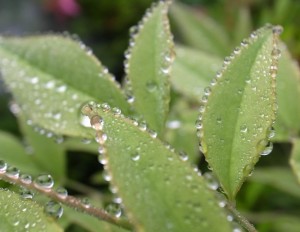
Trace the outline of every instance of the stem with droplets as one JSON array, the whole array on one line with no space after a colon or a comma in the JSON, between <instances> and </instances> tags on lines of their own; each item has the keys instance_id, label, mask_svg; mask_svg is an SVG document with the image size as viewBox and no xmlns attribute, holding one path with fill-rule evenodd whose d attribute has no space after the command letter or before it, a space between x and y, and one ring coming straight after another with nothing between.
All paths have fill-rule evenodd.
<instances>
[{"instance_id":1,"label":"stem with droplets","mask_svg":"<svg viewBox=\"0 0 300 232\"><path fill-rule=\"evenodd\" d=\"M248 232L257 232L257 231L253 225L233 206L228 202L227 205L228 210L231 211L231 212L235 217L241 226L242 226L246 229L247 229Z\"/></svg>"},{"instance_id":2,"label":"stem with droplets","mask_svg":"<svg viewBox=\"0 0 300 232\"><path fill-rule=\"evenodd\" d=\"M36 191L48 197L53 200L61 203L67 206L90 215L107 222L116 225L125 229L129 229L130 230L132 229L132 225L126 220L115 217L109 214L102 209L94 207L93 206L84 204L81 200L73 196L68 196L62 197L57 194L52 188L41 188L34 184L34 182L26 183L20 180L20 178L12 177L0 172L0 179L7 182L14 184L18 186L21 186L27 189Z\"/></svg>"}]
</instances>

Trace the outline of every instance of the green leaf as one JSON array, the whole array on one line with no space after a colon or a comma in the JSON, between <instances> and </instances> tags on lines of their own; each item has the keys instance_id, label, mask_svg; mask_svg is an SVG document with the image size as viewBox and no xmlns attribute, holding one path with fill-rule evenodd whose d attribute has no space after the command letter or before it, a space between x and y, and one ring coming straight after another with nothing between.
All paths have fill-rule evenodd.
<instances>
[{"instance_id":1,"label":"green leaf","mask_svg":"<svg viewBox=\"0 0 300 232\"><path fill-rule=\"evenodd\" d=\"M258 160L261 154L267 154L271 149L271 144L266 148L270 134L271 127L275 118L275 80L277 64L276 56L271 54L277 52L277 44L279 27L274 27L272 32L272 26L267 26L252 34L248 41L245 40L239 48L229 57L225 58L223 68L211 85L211 89L207 89L206 94L203 96L199 119L197 126L203 152L209 165L213 169L229 199L233 200L245 179L249 174Z\"/></svg>"},{"instance_id":2,"label":"green leaf","mask_svg":"<svg viewBox=\"0 0 300 232\"><path fill-rule=\"evenodd\" d=\"M25 231L38 232L44 231L45 232L61 232L63 231L56 223L53 219L45 215L42 207L38 205L34 202L30 200L26 200L22 199L19 195L12 192L6 190L0 189L0 219L1 231L10 232L21 232Z\"/></svg>"},{"instance_id":3,"label":"green leaf","mask_svg":"<svg viewBox=\"0 0 300 232\"><path fill-rule=\"evenodd\" d=\"M234 37L235 44L237 44L250 34L252 30L252 26L250 10L247 6L242 6L238 8L237 15L235 20Z\"/></svg>"},{"instance_id":4,"label":"green leaf","mask_svg":"<svg viewBox=\"0 0 300 232\"><path fill-rule=\"evenodd\" d=\"M61 134L75 136L84 136L88 133L78 122L79 109L83 104L90 100L95 100L109 103L113 106L117 106L122 109L124 113L128 112L128 104L120 89L112 79L111 75L107 73L107 69L103 67L100 63L83 44L62 36L54 35L48 35L46 36L34 36L19 38L4 37L0 39L0 68L5 83L14 96L24 113L34 124L56 133Z\"/></svg>"},{"instance_id":5,"label":"green leaf","mask_svg":"<svg viewBox=\"0 0 300 232\"><path fill-rule=\"evenodd\" d=\"M31 155L29 155L25 152L25 148L17 138L10 134L2 131L0 131L0 160L4 160L6 162L10 165L19 168L22 172L26 173L35 174L39 174L43 171L35 162L35 161Z\"/></svg>"},{"instance_id":6,"label":"green leaf","mask_svg":"<svg viewBox=\"0 0 300 232\"><path fill-rule=\"evenodd\" d=\"M19 124L24 137L25 137L26 141L32 150L31 155L30 155L35 162L37 166L41 168L45 172L51 174L55 181L61 184L64 182L66 173L66 156L65 151L62 146L62 145L55 141L52 134L49 133L45 135L42 135L35 131L33 127L27 124L27 123L22 115L18 115ZM58 142L62 137L56 138Z\"/></svg>"},{"instance_id":7,"label":"green leaf","mask_svg":"<svg viewBox=\"0 0 300 232\"><path fill-rule=\"evenodd\" d=\"M222 60L215 56L193 49L186 47L180 46L176 46L176 56L172 72L171 83L173 87L177 92L181 93L186 96L195 101L199 101L201 96L203 95L204 88L209 85L210 81L214 77L217 70L222 64Z\"/></svg>"},{"instance_id":8,"label":"green leaf","mask_svg":"<svg viewBox=\"0 0 300 232\"><path fill-rule=\"evenodd\" d=\"M125 68L127 75L128 85L126 86L131 95L135 98L133 104L137 112L141 114L153 130L157 131L160 135L164 127L169 107L170 95L169 77L170 69L174 55L172 37L170 31L167 15L169 2L165 2L160 2L149 10L138 25L138 26L131 28L131 38L130 47L126 53L128 60L125 61Z\"/></svg>"},{"instance_id":9,"label":"green leaf","mask_svg":"<svg viewBox=\"0 0 300 232\"><path fill-rule=\"evenodd\" d=\"M296 139L294 140L293 141L293 147L292 154L290 160L290 164L294 173L297 178L297 179L300 184L300 139Z\"/></svg>"},{"instance_id":10,"label":"green leaf","mask_svg":"<svg viewBox=\"0 0 300 232\"><path fill-rule=\"evenodd\" d=\"M202 176L200 176L193 170L189 164L183 161L173 152L154 136L146 132L144 127L135 126L136 122L130 120L119 116L114 116L112 112L108 111L106 107L85 106L82 111L90 117L94 128L101 128L100 124L101 118L96 115L101 115L104 121L103 130L107 137L101 157L108 162L105 168L108 172L112 179L111 183L116 186L130 221L134 224L137 231L154 232L152 231L163 232L168 230L177 231L194 231L196 227L200 231L233 231L222 208L220 208L213 192L207 186ZM103 131L97 131L100 143L103 143L105 136L101 135Z\"/></svg>"},{"instance_id":11,"label":"green leaf","mask_svg":"<svg viewBox=\"0 0 300 232\"><path fill-rule=\"evenodd\" d=\"M181 38L186 44L211 54L216 55L223 57L229 53L230 45L227 33L226 33L222 27L215 22L209 17L199 12L194 12L186 6L178 3L173 3L171 9L171 18L174 22L177 27L176 28L180 33Z\"/></svg>"},{"instance_id":12,"label":"green leaf","mask_svg":"<svg viewBox=\"0 0 300 232\"><path fill-rule=\"evenodd\" d=\"M298 64L293 60L286 47L282 44L282 56L279 61L278 73L277 78L277 88L278 110L278 117L275 126L276 132L278 129L278 137L282 137L283 131L286 134L285 141L289 141L293 137L297 136L300 131L300 122L299 124L300 116L300 70ZM276 136L274 139L277 141L281 138L277 139Z\"/></svg>"},{"instance_id":13,"label":"green leaf","mask_svg":"<svg viewBox=\"0 0 300 232\"><path fill-rule=\"evenodd\" d=\"M277 189L283 192L287 193L296 197L300 198L300 188L295 177L294 177L290 169L279 167L265 167L263 168L259 168L255 169L252 175L249 179L249 181L251 181L264 184L264 185L268 185Z\"/></svg>"}]
</instances>

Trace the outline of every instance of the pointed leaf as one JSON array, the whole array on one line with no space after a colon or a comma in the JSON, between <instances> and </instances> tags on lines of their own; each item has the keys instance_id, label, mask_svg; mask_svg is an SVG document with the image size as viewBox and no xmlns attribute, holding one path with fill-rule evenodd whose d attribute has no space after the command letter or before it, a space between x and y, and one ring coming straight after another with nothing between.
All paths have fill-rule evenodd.
<instances>
[{"instance_id":1,"label":"pointed leaf","mask_svg":"<svg viewBox=\"0 0 300 232\"><path fill-rule=\"evenodd\" d=\"M170 68L173 58L174 53L173 48L172 37L170 31L167 15L169 2L160 2L152 7L146 14L140 23L131 30L131 40L130 47L127 53L128 60L125 61L125 67L127 74L127 78L129 82L127 87L135 99L133 103L135 108L144 118L153 130L154 129L160 133L164 127L169 107L170 93L169 78Z\"/></svg>"},{"instance_id":2,"label":"pointed leaf","mask_svg":"<svg viewBox=\"0 0 300 232\"><path fill-rule=\"evenodd\" d=\"M231 57L225 58L223 68L217 75L217 81L212 82L211 89L207 89L206 93L202 99L203 103L199 110L201 112L197 126L199 135L201 139L201 147L210 166L218 178L223 188L231 201L235 196L245 179L249 174L258 160L261 154L266 154L272 147L265 148L268 143L268 137L270 133L270 129L275 118L275 80L277 64L276 56L271 54L277 52L277 48L278 32L282 30L278 27L274 27L272 32L272 26L267 26L252 34L248 41L243 41L242 46L236 50Z\"/></svg>"},{"instance_id":3,"label":"pointed leaf","mask_svg":"<svg viewBox=\"0 0 300 232\"><path fill-rule=\"evenodd\" d=\"M171 79L171 83L174 89L179 92L195 101L199 101L201 96L203 95L204 88L209 85L210 81L214 77L216 72L222 63L221 59L215 56L193 49L186 47L180 46L176 46L176 56L173 68Z\"/></svg>"},{"instance_id":4,"label":"pointed leaf","mask_svg":"<svg viewBox=\"0 0 300 232\"><path fill-rule=\"evenodd\" d=\"M108 162L105 168L112 179L111 183L116 187L124 205L128 216L135 226L136 231L154 232L152 231L163 232L170 230L175 232L190 231L195 231L195 227L199 231L232 231L223 209L219 207L214 194L207 186L202 176L199 176L189 165L183 161L173 152L151 134L146 132L144 126L135 126L136 122L130 120L121 116L115 117L105 108L100 108L93 106L85 106L82 111L91 117L92 123L94 128L100 127L99 120L96 115L101 115L104 121L103 130L107 134L107 139L102 150L107 152L101 155L102 159ZM100 134L99 141L103 139L102 131L95 132Z\"/></svg>"},{"instance_id":5,"label":"pointed leaf","mask_svg":"<svg viewBox=\"0 0 300 232\"><path fill-rule=\"evenodd\" d=\"M290 160L290 164L294 173L297 178L299 183L300 183L300 139L295 139L293 142L293 147L292 154Z\"/></svg>"},{"instance_id":6,"label":"pointed leaf","mask_svg":"<svg viewBox=\"0 0 300 232\"><path fill-rule=\"evenodd\" d=\"M299 65L293 60L286 47L282 44L282 56L279 61L278 73L277 80L277 88L278 110L278 117L276 121L275 128L277 133L278 129L278 137L286 131L287 136L285 137L285 141L289 141L291 137L294 137L298 135L300 131L300 72ZM275 140L278 141L276 137L276 135Z\"/></svg>"},{"instance_id":7,"label":"pointed leaf","mask_svg":"<svg viewBox=\"0 0 300 232\"><path fill-rule=\"evenodd\" d=\"M30 200L26 200L22 199L19 195L9 191L0 188L0 223L1 231L10 232L26 231L37 232L42 232L40 231L49 232L61 232L63 231L54 220L45 214L43 208L34 202Z\"/></svg>"},{"instance_id":8,"label":"pointed leaf","mask_svg":"<svg viewBox=\"0 0 300 232\"><path fill-rule=\"evenodd\" d=\"M222 27L215 22L209 17L200 12L194 12L186 6L178 3L173 3L171 9L171 19L175 22L176 28L180 33L180 35L186 44L204 51L210 54L217 55L222 57L228 54L229 52L230 45L227 33L226 33Z\"/></svg>"},{"instance_id":9,"label":"pointed leaf","mask_svg":"<svg viewBox=\"0 0 300 232\"><path fill-rule=\"evenodd\" d=\"M46 36L35 36L20 38L0 38L0 68L5 84L13 94L17 102L21 107L27 117L35 124L40 126L55 133L76 136L84 136L86 133L78 123L78 112L83 103L90 100L95 99L99 101L107 102L122 109L125 114L128 109L128 105L120 89L112 79L110 74L91 53L91 51L86 50L84 45L62 36L54 35Z\"/></svg>"}]
</instances>

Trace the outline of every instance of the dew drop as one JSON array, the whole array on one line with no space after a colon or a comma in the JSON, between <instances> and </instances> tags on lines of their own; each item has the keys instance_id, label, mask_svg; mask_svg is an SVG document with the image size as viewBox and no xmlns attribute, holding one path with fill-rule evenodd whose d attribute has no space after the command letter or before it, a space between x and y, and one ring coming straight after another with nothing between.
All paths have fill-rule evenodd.
<instances>
[{"instance_id":1,"label":"dew drop","mask_svg":"<svg viewBox=\"0 0 300 232\"><path fill-rule=\"evenodd\" d=\"M195 123L196 129L202 129L203 127L202 120L197 119Z\"/></svg>"},{"instance_id":2,"label":"dew drop","mask_svg":"<svg viewBox=\"0 0 300 232\"><path fill-rule=\"evenodd\" d=\"M188 156L185 152L181 151L180 150L179 155L180 159L183 161L187 161L189 157Z\"/></svg>"},{"instance_id":3,"label":"dew drop","mask_svg":"<svg viewBox=\"0 0 300 232\"><path fill-rule=\"evenodd\" d=\"M54 183L52 176L48 174L42 174L44 175L39 175L34 181L35 186L39 188L46 189L51 189L53 187Z\"/></svg>"},{"instance_id":4,"label":"dew drop","mask_svg":"<svg viewBox=\"0 0 300 232\"><path fill-rule=\"evenodd\" d=\"M122 213L122 210L120 205L115 203L112 203L108 205L105 209L105 210L107 213L112 215L118 218L121 217Z\"/></svg>"},{"instance_id":5,"label":"dew drop","mask_svg":"<svg viewBox=\"0 0 300 232\"><path fill-rule=\"evenodd\" d=\"M275 59L279 59L281 55L281 51L278 49L273 49L272 51L272 55Z\"/></svg>"},{"instance_id":6,"label":"dew drop","mask_svg":"<svg viewBox=\"0 0 300 232\"><path fill-rule=\"evenodd\" d=\"M103 151L102 147L100 152L98 148L99 153L98 158L98 162L102 164L102 165L106 165L108 162L108 161L104 154L106 152L104 151Z\"/></svg>"},{"instance_id":7,"label":"dew drop","mask_svg":"<svg viewBox=\"0 0 300 232\"><path fill-rule=\"evenodd\" d=\"M203 175L206 180L207 185L210 189L215 190L217 190L219 186L218 182L214 176L213 176L211 172L205 172L207 173L203 173L205 174Z\"/></svg>"},{"instance_id":8,"label":"dew drop","mask_svg":"<svg viewBox=\"0 0 300 232\"><path fill-rule=\"evenodd\" d=\"M35 194L31 191L25 188L21 187L20 194L23 199L32 199L34 195Z\"/></svg>"},{"instance_id":9,"label":"dew drop","mask_svg":"<svg viewBox=\"0 0 300 232\"><path fill-rule=\"evenodd\" d=\"M240 131L243 133L247 133L248 131L248 129L246 125L242 125L240 128Z\"/></svg>"},{"instance_id":10,"label":"dew drop","mask_svg":"<svg viewBox=\"0 0 300 232\"><path fill-rule=\"evenodd\" d=\"M273 143L271 142L269 142L266 147L262 152L260 155L264 156L268 155L272 152L273 148Z\"/></svg>"},{"instance_id":11,"label":"dew drop","mask_svg":"<svg viewBox=\"0 0 300 232\"><path fill-rule=\"evenodd\" d=\"M59 217L60 219L63 214L63 208L61 204L57 202L50 200L52 201L50 201L46 204L44 209L47 214L53 217L58 219Z\"/></svg>"},{"instance_id":12,"label":"dew drop","mask_svg":"<svg viewBox=\"0 0 300 232\"><path fill-rule=\"evenodd\" d=\"M147 81L146 86L147 91L152 92L156 91L158 88L158 86L156 82L148 82Z\"/></svg>"},{"instance_id":13,"label":"dew drop","mask_svg":"<svg viewBox=\"0 0 300 232\"><path fill-rule=\"evenodd\" d=\"M5 173L7 169L7 163L5 161L1 160L0 161L0 173Z\"/></svg>"},{"instance_id":14,"label":"dew drop","mask_svg":"<svg viewBox=\"0 0 300 232\"><path fill-rule=\"evenodd\" d=\"M67 86L66 85L62 85L58 87L57 88L56 90L58 91L56 92L63 93L67 90Z\"/></svg>"},{"instance_id":15,"label":"dew drop","mask_svg":"<svg viewBox=\"0 0 300 232\"><path fill-rule=\"evenodd\" d=\"M112 176L106 171L103 171L103 176L104 180L108 182L112 180Z\"/></svg>"},{"instance_id":16,"label":"dew drop","mask_svg":"<svg viewBox=\"0 0 300 232\"><path fill-rule=\"evenodd\" d=\"M26 174L21 174L20 177L20 181L23 183L28 184L32 183L32 177L30 175Z\"/></svg>"},{"instance_id":17,"label":"dew drop","mask_svg":"<svg viewBox=\"0 0 300 232\"><path fill-rule=\"evenodd\" d=\"M19 169L15 168L17 167L9 166L8 168L7 166L6 175L10 177L10 178L17 179L19 178L19 173L20 173Z\"/></svg>"},{"instance_id":18,"label":"dew drop","mask_svg":"<svg viewBox=\"0 0 300 232\"><path fill-rule=\"evenodd\" d=\"M90 120L90 124L94 130L102 130L103 128L104 123L103 118L98 115L94 115L96 116L92 116Z\"/></svg>"},{"instance_id":19,"label":"dew drop","mask_svg":"<svg viewBox=\"0 0 300 232\"><path fill-rule=\"evenodd\" d=\"M268 137L270 139L274 137L275 136L275 132L274 128L270 127Z\"/></svg>"},{"instance_id":20,"label":"dew drop","mask_svg":"<svg viewBox=\"0 0 300 232\"><path fill-rule=\"evenodd\" d=\"M64 199L68 196L68 192L65 188L61 187L60 187L56 189L57 196L62 199Z\"/></svg>"},{"instance_id":21,"label":"dew drop","mask_svg":"<svg viewBox=\"0 0 300 232\"><path fill-rule=\"evenodd\" d=\"M283 32L283 28L280 26L274 26L273 29L273 33L278 34L278 35L282 33Z\"/></svg>"},{"instance_id":22,"label":"dew drop","mask_svg":"<svg viewBox=\"0 0 300 232\"><path fill-rule=\"evenodd\" d=\"M140 154L138 153L133 153L131 156L131 160L134 161L138 161L140 158Z\"/></svg>"},{"instance_id":23,"label":"dew drop","mask_svg":"<svg viewBox=\"0 0 300 232\"><path fill-rule=\"evenodd\" d=\"M157 136L157 132L150 129L148 129L148 132L152 138L156 138Z\"/></svg>"},{"instance_id":24,"label":"dew drop","mask_svg":"<svg viewBox=\"0 0 300 232\"><path fill-rule=\"evenodd\" d=\"M102 103L101 106L100 106L103 111L106 112L110 111L111 108L108 103Z\"/></svg>"},{"instance_id":25,"label":"dew drop","mask_svg":"<svg viewBox=\"0 0 300 232\"><path fill-rule=\"evenodd\" d=\"M85 208L90 208L91 204L89 199L86 197L85 197L81 199L81 203L83 204Z\"/></svg>"},{"instance_id":26,"label":"dew drop","mask_svg":"<svg viewBox=\"0 0 300 232\"><path fill-rule=\"evenodd\" d=\"M211 88L210 87L206 87L204 90L204 94L207 95L207 96L211 94Z\"/></svg>"}]
</instances>

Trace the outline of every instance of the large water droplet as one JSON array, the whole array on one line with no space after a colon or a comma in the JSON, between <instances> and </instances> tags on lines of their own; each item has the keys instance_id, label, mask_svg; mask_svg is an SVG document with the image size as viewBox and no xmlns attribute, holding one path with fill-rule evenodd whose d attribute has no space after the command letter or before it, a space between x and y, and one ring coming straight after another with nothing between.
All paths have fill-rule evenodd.
<instances>
[{"instance_id":1,"label":"large water droplet","mask_svg":"<svg viewBox=\"0 0 300 232\"><path fill-rule=\"evenodd\" d=\"M58 219L59 217L60 219L63 214L63 206L62 208L61 204L51 200L51 201L48 202L45 206L45 212L51 216L52 216Z\"/></svg>"},{"instance_id":2,"label":"large water droplet","mask_svg":"<svg viewBox=\"0 0 300 232\"><path fill-rule=\"evenodd\" d=\"M25 188L21 187L20 192L21 197L25 199L32 199L34 195L34 193L32 191Z\"/></svg>"},{"instance_id":3,"label":"large water droplet","mask_svg":"<svg viewBox=\"0 0 300 232\"><path fill-rule=\"evenodd\" d=\"M9 166L6 171L6 175L10 177L10 178L17 179L19 178L19 173L20 173L19 169L15 168L17 167Z\"/></svg>"},{"instance_id":4,"label":"large water droplet","mask_svg":"<svg viewBox=\"0 0 300 232\"><path fill-rule=\"evenodd\" d=\"M5 173L7 169L7 163L5 161L1 160L0 161L0 173Z\"/></svg>"},{"instance_id":5,"label":"large water droplet","mask_svg":"<svg viewBox=\"0 0 300 232\"><path fill-rule=\"evenodd\" d=\"M52 176L48 174L42 174L44 175L39 175L34 181L35 186L39 188L46 189L51 189L53 187L54 183Z\"/></svg>"},{"instance_id":6,"label":"large water droplet","mask_svg":"<svg viewBox=\"0 0 300 232\"><path fill-rule=\"evenodd\" d=\"M94 115L96 116L91 117L90 122L90 124L94 130L102 130L103 128L104 123L103 118L98 115Z\"/></svg>"},{"instance_id":7,"label":"large water droplet","mask_svg":"<svg viewBox=\"0 0 300 232\"><path fill-rule=\"evenodd\" d=\"M261 153L262 156L268 155L272 152L273 148L273 143L271 142L269 142L266 147Z\"/></svg>"}]
</instances>

